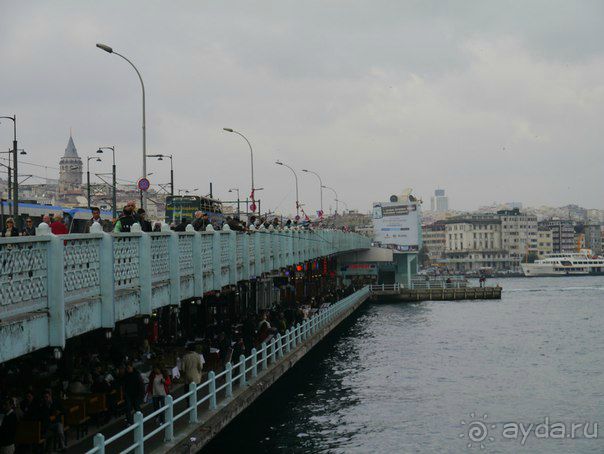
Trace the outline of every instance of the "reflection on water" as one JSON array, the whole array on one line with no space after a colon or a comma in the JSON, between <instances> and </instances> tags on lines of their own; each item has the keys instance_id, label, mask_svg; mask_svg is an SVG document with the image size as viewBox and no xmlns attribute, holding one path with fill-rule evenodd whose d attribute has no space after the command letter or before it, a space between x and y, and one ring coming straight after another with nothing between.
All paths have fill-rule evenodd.
<instances>
[{"instance_id":1,"label":"reflection on water","mask_svg":"<svg viewBox=\"0 0 604 454\"><path fill-rule=\"evenodd\" d=\"M438 302L411 304L368 304L302 361L207 447L207 452L372 452L463 452L483 446L487 452L604 452L604 433L597 439L538 439L529 434L523 446L520 440L505 439L502 432L505 423L541 424L547 416L550 422L598 422L604 426L604 338L601 333L604 322L604 277L503 279L498 282L504 287L502 300ZM485 439L471 441L470 424L477 421L485 424Z\"/></svg>"}]
</instances>

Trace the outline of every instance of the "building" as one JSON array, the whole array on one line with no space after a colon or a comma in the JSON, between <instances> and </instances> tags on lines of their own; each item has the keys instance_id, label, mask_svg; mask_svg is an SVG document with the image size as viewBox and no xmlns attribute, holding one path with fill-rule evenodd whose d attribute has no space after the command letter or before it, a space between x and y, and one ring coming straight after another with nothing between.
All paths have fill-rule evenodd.
<instances>
[{"instance_id":1,"label":"building","mask_svg":"<svg viewBox=\"0 0 604 454\"><path fill-rule=\"evenodd\" d=\"M423 245L427 250L428 255L431 261L435 261L444 258L446 247L446 227L444 221L436 221L436 222L422 226L422 237Z\"/></svg>"},{"instance_id":2,"label":"building","mask_svg":"<svg viewBox=\"0 0 604 454\"><path fill-rule=\"evenodd\" d=\"M539 257L542 258L547 255L553 253L553 244L552 231L545 227L539 227L537 234L537 252Z\"/></svg>"},{"instance_id":3,"label":"building","mask_svg":"<svg viewBox=\"0 0 604 454\"><path fill-rule=\"evenodd\" d=\"M476 272L487 269L491 269L495 271L505 271L514 268L514 262L510 257L508 251L502 248L502 238L501 219L496 215L478 215L459 216L459 217L444 221L446 238L445 249L445 258L442 262L452 271L461 273Z\"/></svg>"},{"instance_id":4,"label":"building","mask_svg":"<svg viewBox=\"0 0 604 454\"><path fill-rule=\"evenodd\" d=\"M59 189L59 193L62 194L72 191L82 185L82 176L83 164L81 159L78 155L72 136L70 135L64 156L60 160Z\"/></svg>"},{"instance_id":5,"label":"building","mask_svg":"<svg viewBox=\"0 0 604 454\"><path fill-rule=\"evenodd\" d=\"M595 255L601 255L602 251L602 240L601 227L600 223L593 223L593 222L584 225L583 231L584 235L585 247L592 250Z\"/></svg>"},{"instance_id":6,"label":"building","mask_svg":"<svg viewBox=\"0 0 604 454\"><path fill-rule=\"evenodd\" d=\"M445 189L436 189L432 198L431 196L431 211L436 212L445 212L449 210L448 203L448 197L445 196Z\"/></svg>"},{"instance_id":7,"label":"building","mask_svg":"<svg viewBox=\"0 0 604 454\"><path fill-rule=\"evenodd\" d=\"M554 253L569 252L576 252L575 233L573 221L566 219L550 219L539 222L539 227L543 227L552 231L552 245Z\"/></svg>"},{"instance_id":8,"label":"building","mask_svg":"<svg viewBox=\"0 0 604 454\"><path fill-rule=\"evenodd\" d=\"M502 248L508 251L510 257L515 263L513 269L515 271L519 271L520 262L527 257L530 252L537 253L538 249L538 227L537 216L523 213L517 208L508 210L501 210L496 213L501 221Z\"/></svg>"}]
</instances>

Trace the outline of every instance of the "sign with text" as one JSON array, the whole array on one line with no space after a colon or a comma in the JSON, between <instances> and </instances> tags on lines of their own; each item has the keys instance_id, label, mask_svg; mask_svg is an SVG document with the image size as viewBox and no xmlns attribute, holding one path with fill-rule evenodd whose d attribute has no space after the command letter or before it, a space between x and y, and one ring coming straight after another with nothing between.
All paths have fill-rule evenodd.
<instances>
[{"instance_id":1,"label":"sign with text","mask_svg":"<svg viewBox=\"0 0 604 454\"><path fill-rule=\"evenodd\" d=\"M419 250L420 242L420 211L418 205L414 203L386 202L374 203L372 215L373 219L374 242L378 243L383 247L403 252L413 252Z\"/></svg>"}]
</instances>

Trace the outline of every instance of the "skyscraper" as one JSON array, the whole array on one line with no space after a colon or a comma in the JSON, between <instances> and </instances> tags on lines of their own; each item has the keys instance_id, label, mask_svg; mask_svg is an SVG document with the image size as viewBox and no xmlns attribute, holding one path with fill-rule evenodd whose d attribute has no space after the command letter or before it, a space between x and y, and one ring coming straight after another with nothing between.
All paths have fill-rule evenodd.
<instances>
[{"instance_id":1,"label":"skyscraper","mask_svg":"<svg viewBox=\"0 0 604 454\"><path fill-rule=\"evenodd\" d=\"M431 196L431 211L438 212L444 212L448 211L448 197L445 196L445 189L435 189L433 198Z\"/></svg>"}]
</instances>

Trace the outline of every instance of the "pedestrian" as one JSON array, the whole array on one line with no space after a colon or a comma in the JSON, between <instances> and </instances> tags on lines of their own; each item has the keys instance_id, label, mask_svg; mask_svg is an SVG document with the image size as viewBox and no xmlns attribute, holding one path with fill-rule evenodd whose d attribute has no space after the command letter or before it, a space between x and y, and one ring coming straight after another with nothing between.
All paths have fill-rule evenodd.
<instances>
[{"instance_id":1,"label":"pedestrian","mask_svg":"<svg viewBox=\"0 0 604 454\"><path fill-rule=\"evenodd\" d=\"M134 214L133 206L129 202L124 208L122 214L118 219L114 227L114 233L130 233L132 226L136 221Z\"/></svg>"},{"instance_id":2,"label":"pedestrian","mask_svg":"<svg viewBox=\"0 0 604 454\"><path fill-rule=\"evenodd\" d=\"M147 394L152 397L153 409L155 412L165 405L165 398L170 392L171 381L166 371L162 372L159 366L155 366L149 376L149 382L147 386ZM164 415L162 411L157 417L155 421L159 424L163 424L164 420Z\"/></svg>"},{"instance_id":3,"label":"pedestrian","mask_svg":"<svg viewBox=\"0 0 604 454\"><path fill-rule=\"evenodd\" d=\"M51 218L48 214L44 214L42 218L42 223L47 224L45 225L50 226L51 222Z\"/></svg>"},{"instance_id":4,"label":"pedestrian","mask_svg":"<svg viewBox=\"0 0 604 454\"><path fill-rule=\"evenodd\" d=\"M48 389L43 393L39 411L39 415L42 427L42 434L45 434L46 439L55 438L58 444L60 453L66 451L66 446L63 422L64 411L59 401L53 399L51 391Z\"/></svg>"},{"instance_id":5,"label":"pedestrian","mask_svg":"<svg viewBox=\"0 0 604 454\"><path fill-rule=\"evenodd\" d=\"M35 228L33 225L33 221L29 216L26 220L25 227L22 229L21 234L23 236L35 236Z\"/></svg>"},{"instance_id":6,"label":"pedestrian","mask_svg":"<svg viewBox=\"0 0 604 454\"><path fill-rule=\"evenodd\" d=\"M189 223L188 219L185 217L183 217L181 221L174 229L174 231L181 232L182 232L186 231L186 227Z\"/></svg>"},{"instance_id":7,"label":"pedestrian","mask_svg":"<svg viewBox=\"0 0 604 454\"><path fill-rule=\"evenodd\" d=\"M206 213L202 211L196 211L194 217L195 215L195 218L193 222L193 226L196 232L197 231L205 231L206 228L209 222L209 219Z\"/></svg>"},{"instance_id":8,"label":"pedestrian","mask_svg":"<svg viewBox=\"0 0 604 454\"><path fill-rule=\"evenodd\" d=\"M92 207L91 210L92 216L90 220L87 223L85 227L85 233L90 233L90 229L95 222L101 224L102 226L102 221L100 213L100 209L97 207Z\"/></svg>"},{"instance_id":9,"label":"pedestrian","mask_svg":"<svg viewBox=\"0 0 604 454\"><path fill-rule=\"evenodd\" d=\"M2 237L15 237L19 236L19 233L17 228L15 227L15 223L13 218L7 218L5 227L2 231Z\"/></svg>"},{"instance_id":10,"label":"pedestrian","mask_svg":"<svg viewBox=\"0 0 604 454\"><path fill-rule=\"evenodd\" d=\"M13 454L15 451L15 437L17 426L17 417L13 407L14 403L11 398L4 398L2 404L1 410L4 415L0 423L0 454Z\"/></svg>"},{"instance_id":11,"label":"pedestrian","mask_svg":"<svg viewBox=\"0 0 604 454\"><path fill-rule=\"evenodd\" d=\"M188 385L191 383L200 384L201 382L203 365L200 354L195 351L193 342L187 346L187 352L182 359L182 370L181 372L185 382L185 387L184 392L188 393Z\"/></svg>"},{"instance_id":12,"label":"pedestrian","mask_svg":"<svg viewBox=\"0 0 604 454\"><path fill-rule=\"evenodd\" d=\"M58 214L53 217L53 222L50 224L51 232L52 233L56 235L62 235L70 233L67 227L64 222L63 217Z\"/></svg>"},{"instance_id":13,"label":"pedestrian","mask_svg":"<svg viewBox=\"0 0 604 454\"><path fill-rule=\"evenodd\" d=\"M141 403L144 396L144 384L140 372L135 368L131 362L127 364L125 373L123 377L124 394L126 403L126 420L128 424L133 424L133 413L140 410Z\"/></svg>"},{"instance_id":14,"label":"pedestrian","mask_svg":"<svg viewBox=\"0 0 604 454\"><path fill-rule=\"evenodd\" d=\"M137 211L138 216L140 225L141 225L141 230L144 232L150 232L152 231L152 227L151 222L146 219L146 212L143 208L139 208Z\"/></svg>"}]
</instances>

